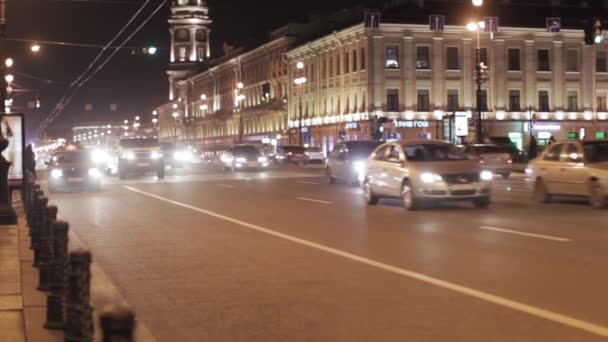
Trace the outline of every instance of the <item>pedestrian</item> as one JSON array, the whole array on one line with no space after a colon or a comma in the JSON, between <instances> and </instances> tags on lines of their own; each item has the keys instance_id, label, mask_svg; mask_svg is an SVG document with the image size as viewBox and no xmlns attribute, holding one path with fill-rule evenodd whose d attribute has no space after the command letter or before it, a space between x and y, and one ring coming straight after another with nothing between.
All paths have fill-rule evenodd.
<instances>
[{"instance_id":1,"label":"pedestrian","mask_svg":"<svg viewBox=\"0 0 608 342\"><path fill-rule=\"evenodd\" d=\"M553 135L551 135L549 141L548 140L548 145L550 145L556 142L556 141Z\"/></svg>"},{"instance_id":2,"label":"pedestrian","mask_svg":"<svg viewBox=\"0 0 608 342\"><path fill-rule=\"evenodd\" d=\"M532 135L528 148L528 156L530 160L531 160L537 157L537 142L535 137L533 136Z\"/></svg>"},{"instance_id":3,"label":"pedestrian","mask_svg":"<svg viewBox=\"0 0 608 342\"><path fill-rule=\"evenodd\" d=\"M25 153L25 165L26 171L30 172L34 177L35 179L36 177L36 160L31 143L26 146Z\"/></svg>"}]
</instances>

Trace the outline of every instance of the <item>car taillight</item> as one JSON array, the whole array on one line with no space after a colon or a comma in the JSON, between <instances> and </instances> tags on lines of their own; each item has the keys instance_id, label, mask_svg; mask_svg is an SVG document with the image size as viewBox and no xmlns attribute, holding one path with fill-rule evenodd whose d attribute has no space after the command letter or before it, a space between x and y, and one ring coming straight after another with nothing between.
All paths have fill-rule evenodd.
<instances>
[{"instance_id":1,"label":"car taillight","mask_svg":"<svg viewBox=\"0 0 608 342\"><path fill-rule=\"evenodd\" d=\"M512 160L510 159L508 159L507 162L508 164L512 164Z\"/></svg>"},{"instance_id":2,"label":"car taillight","mask_svg":"<svg viewBox=\"0 0 608 342\"><path fill-rule=\"evenodd\" d=\"M485 162L484 158L482 157L479 158L479 163L482 164L486 163Z\"/></svg>"}]
</instances>

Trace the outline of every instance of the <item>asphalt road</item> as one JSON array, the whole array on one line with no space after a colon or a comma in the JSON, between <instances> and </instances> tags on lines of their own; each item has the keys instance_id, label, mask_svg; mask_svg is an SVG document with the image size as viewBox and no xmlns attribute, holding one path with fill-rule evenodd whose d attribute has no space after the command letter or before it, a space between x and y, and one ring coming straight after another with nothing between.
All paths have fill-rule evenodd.
<instances>
[{"instance_id":1,"label":"asphalt road","mask_svg":"<svg viewBox=\"0 0 608 342\"><path fill-rule=\"evenodd\" d=\"M608 248L608 211L597 211L580 201L562 201L541 206L532 202L521 176L496 181L491 209L475 209L469 204L450 204L407 213L396 200L383 200L376 206L365 206L360 189L341 184L328 185L318 169L292 169L263 172L217 173L167 177L163 182L150 178L124 181L107 180L103 193L54 194L50 197L81 240L92 250L97 261L159 341L599 341L608 338Z\"/></svg>"}]
</instances>

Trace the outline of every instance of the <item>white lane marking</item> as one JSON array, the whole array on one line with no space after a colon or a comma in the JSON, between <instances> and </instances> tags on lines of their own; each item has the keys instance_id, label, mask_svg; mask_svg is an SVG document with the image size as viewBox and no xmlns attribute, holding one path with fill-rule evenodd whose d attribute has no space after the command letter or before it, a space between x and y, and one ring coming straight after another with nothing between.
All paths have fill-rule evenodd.
<instances>
[{"instance_id":1,"label":"white lane marking","mask_svg":"<svg viewBox=\"0 0 608 342\"><path fill-rule=\"evenodd\" d=\"M285 240L319 250L389 272L397 274L472 297L517 311L575 328L604 337L608 337L608 327L578 319L573 317L512 300L485 292L446 281L420 273L393 266L314 242L289 235L207 210L199 208L127 186L122 186L127 189L153 198L185 208L250 229Z\"/></svg>"},{"instance_id":2,"label":"white lane marking","mask_svg":"<svg viewBox=\"0 0 608 342\"><path fill-rule=\"evenodd\" d=\"M500 232L512 234L525 236L544 239L549 240L561 242L568 242L572 241L571 239L540 234L530 233L514 230L512 230L500 228L489 226L480 226L480 229L482 229Z\"/></svg>"},{"instance_id":3,"label":"white lane marking","mask_svg":"<svg viewBox=\"0 0 608 342\"><path fill-rule=\"evenodd\" d=\"M216 183L217 186L229 188L234 188L234 186L225 184L218 183L217 185Z\"/></svg>"},{"instance_id":4,"label":"white lane marking","mask_svg":"<svg viewBox=\"0 0 608 342\"><path fill-rule=\"evenodd\" d=\"M331 204L334 202L320 200L314 199L303 197L296 197L296 199L300 199L298 200L313 202L325 204Z\"/></svg>"},{"instance_id":5,"label":"white lane marking","mask_svg":"<svg viewBox=\"0 0 608 342\"><path fill-rule=\"evenodd\" d=\"M296 183L307 184L315 185L319 185L321 183L316 182L300 181L296 181Z\"/></svg>"}]
</instances>

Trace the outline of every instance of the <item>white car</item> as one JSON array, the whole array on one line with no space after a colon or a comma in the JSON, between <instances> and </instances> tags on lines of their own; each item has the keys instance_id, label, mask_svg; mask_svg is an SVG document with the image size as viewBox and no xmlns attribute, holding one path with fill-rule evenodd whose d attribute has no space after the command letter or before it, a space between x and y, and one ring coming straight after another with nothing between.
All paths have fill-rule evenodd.
<instances>
[{"instance_id":1,"label":"white car","mask_svg":"<svg viewBox=\"0 0 608 342\"><path fill-rule=\"evenodd\" d=\"M235 145L224 152L221 157L222 166L224 171L230 170L233 171L250 169L263 170L269 168L269 161L254 145Z\"/></svg>"},{"instance_id":2,"label":"white car","mask_svg":"<svg viewBox=\"0 0 608 342\"><path fill-rule=\"evenodd\" d=\"M314 147L307 147L305 151L305 154L307 158L306 161L307 164L319 164L324 165L326 159L325 155L321 149L322 148Z\"/></svg>"}]
</instances>

